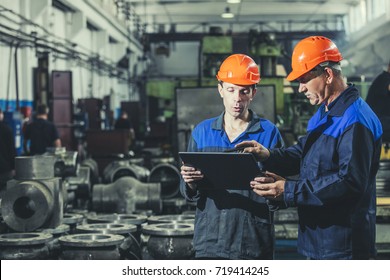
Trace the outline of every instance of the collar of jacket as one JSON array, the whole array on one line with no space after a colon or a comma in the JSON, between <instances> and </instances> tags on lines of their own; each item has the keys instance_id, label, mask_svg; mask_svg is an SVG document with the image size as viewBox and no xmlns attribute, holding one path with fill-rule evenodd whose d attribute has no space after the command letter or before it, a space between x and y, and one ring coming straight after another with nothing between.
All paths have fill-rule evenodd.
<instances>
[{"instance_id":1,"label":"collar of jacket","mask_svg":"<svg viewBox=\"0 0 390 280\"><path fill-rule=\"evenodd\" d=\"M249 108L249 112L251 116L251 120L248 126L247 131L249 133L254 133L260 131L262 128L260 122L261 118L255 113L250 109ZM219 115L219 116L212 124L212 129L219 130L223 130L223 122L225 111Z\"/></svg>"},{"instance_id":2,"label":"collar of jacket","mask_svg":"<svg viewBox=\"0 0 390 280\"><path fill-rule=\"evenodd\" d=\"M359 98L359 93L357 89L354 85L355 84L348 84L348 86L340 95L334 102L334 103L329 111L328 115L331 116L342 116L347 108L354 102ZM324 104L320 106L322 107L326 106Z\"/></svg>"}]
</instances>

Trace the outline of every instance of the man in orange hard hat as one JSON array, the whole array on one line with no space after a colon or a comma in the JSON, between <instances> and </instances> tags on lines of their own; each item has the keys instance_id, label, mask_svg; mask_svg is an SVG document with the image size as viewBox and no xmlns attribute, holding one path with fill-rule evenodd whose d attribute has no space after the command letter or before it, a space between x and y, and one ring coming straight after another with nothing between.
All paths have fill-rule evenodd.
<instances>
[{"instance_id":1,"label":"man in orange hard hat","mask_svg":"<svg viewBox=\"0 0 390 280\"><path fill-rule=\"evenodd\" d=\"M270 209L266 199L255 194L251 190L211 189L198 189L199 180L203 179L203 173L195 167L183 165L181 169L182 180L180 188L182 194L186 199L197 203L193 244L196 259L272 259L274 255L274 238L273 213ZM230 149L240 142L250 139L270 148L282 146L281 136L275 125L269 121L259 117L256 113L249 109L250 104L256 93L256 85L260 80L260 75L258 67L251 57L243 54L233 54L224 60L217 74L218 90L224 105L224 110L219 116L203 121L196 126L192 132L188 147L188 152L219 152ZM235 172L235 170L226 170L226 172Z\"/></svg>"},{"instance_id":2,"label":"man in orange hard hat","mask_svg":"<svg viewBox=\"0 0 390 280\"><path fill-rule=\"evenodd\" d=\"M298 140L297 144L287 148L269 150L255 141L240 143L238 147L246 147L243 152L252 152L264 165L266 169L274 173L269 173L269 177L255 178L251 185L256 193L271 200L283 200L289 206L298 208L299 219L298 252L310 259L368 259L375 256L375 240L376 194L375 177L378 169L381 146L382 127L377 117L366 103L361 99L357 88L351 84L347 84L342 76L340 64L342 57L337 47L330 39L320 36L313 36L301 40L295 47L292 57L292 70L287 79L291 81L295 80L299 82L299 92L304 93L312 105L320 105L319 109L309 121L306 135ZM284 179L274 174L285 176L300 174L296 180Z\"/></svg>"}]
</instances>

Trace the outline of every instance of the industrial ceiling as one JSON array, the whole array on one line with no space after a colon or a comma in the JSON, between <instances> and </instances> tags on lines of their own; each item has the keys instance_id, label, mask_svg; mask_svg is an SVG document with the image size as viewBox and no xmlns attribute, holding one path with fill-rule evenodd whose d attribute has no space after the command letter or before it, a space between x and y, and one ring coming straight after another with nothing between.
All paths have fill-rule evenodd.
<instances>
[{"instance_id":1,"label":"industrial ceiling","mask_svg":"<svg viewBox=\"0 0 390 280\"><path fill-rule=\"evenodd\" d=\"M124 7L139 16L140 20L147 28L148 32L204 32L208 30L210 26L220 26L224 31L239 32L246 32L251 29L259 29L262 31L280 31L284 32L293 31L306 31L339 30L343 29L343 16L348 13L351 6L357 5L359 1L355 0L244 0L238 1L224 0L132 0L116 0L117 5ZM233 14L233 18L222 18L221 14L228 11ZM240 2L238 3L227 3L229 2Z\"/></svg>"}]
</instances>

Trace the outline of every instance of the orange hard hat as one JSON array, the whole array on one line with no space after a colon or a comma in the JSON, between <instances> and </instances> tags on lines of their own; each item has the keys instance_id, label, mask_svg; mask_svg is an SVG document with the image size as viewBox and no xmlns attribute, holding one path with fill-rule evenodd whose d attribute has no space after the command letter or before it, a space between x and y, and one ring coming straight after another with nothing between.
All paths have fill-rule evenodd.
<instances>
[{"instance_id":1,"label":"orange hard hat","mask_svg":"<svg viewBox=\"0 0 390 280\"><path fill-rule=\"evenodd\" d=\"M343 59L336 45L329 39L325 37L321 36L311 36L301 40L295 47L292 56L292 72L287 76L287 80L292 81L298 78L311 70L321 63L329 61L335 62L339 62Z\"/></svg>"},{"instance_id":2,"label":"orange hard hat","mask_svg":"<svg viewBox=\"0 0 390 280\"><path fill-rule=\"evenodd\" d=\"M233 54L226 58L221 65L219 70L216 76L218 80L234 84L241 85L250 85L257 84L260 80L260 76L259 69L257 65L252 58L246 55L242 54Z\"/></svg>"}]
</instances>

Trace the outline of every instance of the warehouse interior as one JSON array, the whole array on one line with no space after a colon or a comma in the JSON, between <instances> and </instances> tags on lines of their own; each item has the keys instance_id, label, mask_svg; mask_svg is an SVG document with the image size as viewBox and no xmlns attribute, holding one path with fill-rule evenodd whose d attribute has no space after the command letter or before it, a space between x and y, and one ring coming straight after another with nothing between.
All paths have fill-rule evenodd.
<instances>
[{"instance_id":1,"label":"warehouse interior","mask_svg":"<svg viewBox=\"0 0 390 280\"><path fill-rule=\"evenodd\" d=\"M335 42L343 55L341 64L345 78L356 86L365 100L371 83L390 64L390 0L80 0L0 0L0 105L6 122L13 131L16 152L14 177L1 187L0 252L2 260L24 259L124 259L128 260L179 259L194 259L192 241L196 204L186 201L179 192L181 160L178 153L186 151L191 132L200 121L219 115L224 109L217 91L216 74L219 66L226 57L234 53L249 54L259 66L261 77L256 98L250 107L258 114L276 124L287 146L295 144L306 131L308 121L316 110L298 90L299 83L286 81L286 76L291 70L291 54L297 42L308 36L324 36ZM377 181L376 243L378 259L390 259L390 142L383 142ZM29 156L23 149L23 127L35 117L37 107L45 103L49 109L49 119L56 125L63 147L49 149L41 156ZM298 213L294 207L275 211L275 259L304 259L297 253ZM123 111L127 113L134 129L134 138L129 137L129 131L114 129L115 122Z\"/></svg>"}]
</instances>

